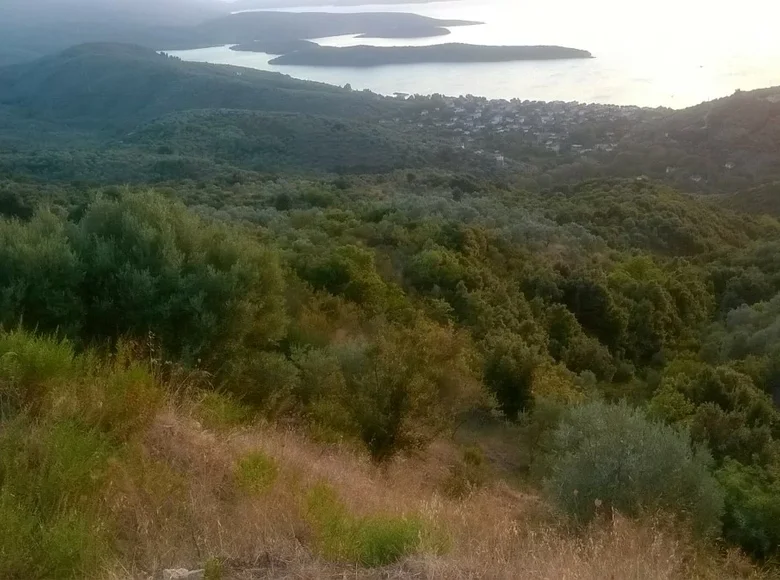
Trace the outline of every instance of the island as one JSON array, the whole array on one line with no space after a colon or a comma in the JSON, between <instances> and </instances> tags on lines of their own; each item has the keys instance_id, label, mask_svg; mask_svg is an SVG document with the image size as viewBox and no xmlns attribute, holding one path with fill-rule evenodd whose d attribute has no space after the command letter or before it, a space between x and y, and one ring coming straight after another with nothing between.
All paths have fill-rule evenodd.
<instances>
[{"instance_id":1,"label":"island","mask_svg":"<svg viewBox=\"0 0 780 580\"><path fill-rule=\"evenodd\" d=\"M274 65L294 65L328 67L373 67L387 65L398 65L432 63L473 63L581 59L594 58L590 52L578 49L558 46L488 46L451 43L426 46L383 47L363 45L348 47L328 47L318 46L284 54L270 61Z\"/></svg>"},{"instance_id":2,"label":"island","mask_svg":"<svg viewBox=\"0 0 780 580\"><path fill-rule=\"evenodd\" d=\"M431 18L411 13L375 12L368 13L282 12L244 12L205 22L188 30L189 42L197 46L240 45L251 48L256 41L262 46L271 41L296 41L347 35L363 35L369 38L423 38L448 34L450 28L480 25L477 21Z\"/></svg>"}]
</instances>

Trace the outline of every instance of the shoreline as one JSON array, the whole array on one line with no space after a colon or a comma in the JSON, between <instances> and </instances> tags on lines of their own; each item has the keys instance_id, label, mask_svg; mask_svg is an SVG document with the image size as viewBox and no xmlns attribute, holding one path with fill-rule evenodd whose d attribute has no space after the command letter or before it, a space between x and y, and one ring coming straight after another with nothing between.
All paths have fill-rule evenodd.
<instances>
[{"instance_id":1,"label":"shoreline","mask_svg":"<svg viewBox=\"0 0 780 580\"><path fill-rule=\"evenodd\" d=\"M420 64L480 64L510 62L522 62L593 59L593 55L589 51L561 46L496 46L450 43L419 46L385 47L362 45L347 47L309 47L284 54L269 61L270 65L286 65L324 67L350 67L371 68L383 66Z\"/></svg>"}]
</instances>

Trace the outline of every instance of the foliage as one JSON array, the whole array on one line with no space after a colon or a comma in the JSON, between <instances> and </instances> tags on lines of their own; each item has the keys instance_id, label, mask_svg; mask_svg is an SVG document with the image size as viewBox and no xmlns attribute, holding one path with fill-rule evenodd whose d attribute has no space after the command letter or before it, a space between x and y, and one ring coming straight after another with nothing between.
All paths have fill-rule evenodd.
<instances>
[{"instance_id":1,"label":"foliage","mask_svg":"<svg viewBox=\"0 0 780 580\"><path fill-rule=\"evenodd\" d=\"M547 492L579 521L594 517L596 501L632 515L658 509L682 513L708 533L718 524L720 495L709 471L714 470L727 495L722 536L759 557L777 557L777 534L772 516L780 455L780 335L777 327L780 280L780 224L771 217L742 215L684 191L720 188L776 176L770 115L777 105L756 93L676 113L645 112L642 127L612 127L623 137L615 153L538 154L506 132L485 140L484 151L501 150L524 161L498 169L491 154L477 155L434 124L447 109L442 97L387 98L252 70L182 62L139 47L104 45L81 46L27 65L0 69L0 342L0 436L4 465L21 466L17 480L0 478L0 525L13 569L0 569L0 577L82 577L106 549L104 528L88 538L109 459L136 443L157 412L165 384L194 396L192 414L211 429L228 429L262 417L306 427L328 441L359 443L376 462L421 449L473 410L498 411L523 432L531 461L546 477ZM381 564L415 551L416 518L355 518L335 500L320 499L330 516L313 519L323 551L351 562ZM486 466L470 455L453 466L450 485L455 496L481 484ZM236 465L236 479L263 488L275 470L271 461L243 459ZM73 482L64 483L42 466L59 452L73 454ZM760 148L738 131L744 118L766 142ZM705 115L719 141L712 149L698 128ZM723 143L736 143L741 159L732 170L721 169L732 153ZM679 192L635 175L643 173L686 186ZM77 507L64 511L37 504L47 496ZM443 109L420 124L423 100ZM631 401L639 410L592 401ZM82 467L94 475L94 488L77 474ZM30 557L45 544L50 560ZM584 125L575 138L597 139ZM753 193L771 197L773 183ZM70 483L86 493L69 496ZM707 180L689 180L706 169ZM669 162L683 166L667 175Z\"/></svg>"},{"instance_id":2,"label":"foliage","mask_svg":"<svg viewBox=\"0 0 780 580\"><path fill-rule=\"evenodd\" d=\"M235 476L238 486L247 492L255 494L262 493L275 483L278 473L278 466L275 460L266 454L260 451L253 451L240 459L235 470Z\"/></svg>"},{"instance_id":3,"label":"foliage","mask_svg":"<svg viewBox=\"0 0 780 580\"><path fill-rule=\"evenodd\" d=\"M501 409L507 417L514 419L518 418L519 414L529 409L532 404L533 375L536 365L537 356L535 352L520 341L513 343L511 338L505 337L499 337L488 347L489 351L486 360L484 375L485 384L495 395Z\"/></svg>"},{"instance_id":4,"label":"foliage","mask_svg":"<svg viewBox=\"0 0 780 580\"><path fill-rule=\"evenodd\" d=\"M775 554L780 543L780 479L777 473L767 472L757 467L744 466L735 461L729 461L716 474L725 491L726 496L726 509L724 517L724 534L726 539L741 546L748 552L757 557L766 558Z\"/></svg>"},{"instance_id":5,"label":"foliage","mask_svg":"<svg viewBox=\"0 0 780 580\"><path fill-rule=\"evenodd\" d=\"M421 447L442 431L457 413L470 403L467 388L473 381L468 363L468 345L452 329L424 323L406 328L387 326L379 328L372 344L354 342L337 349L345 382L346 408L358 434L375 460L385 460L400 451Z\"/></svg>"},{"instance_id":6,"label":"foliage","mask_svg":"<svg viewBox=\"0 0 780 580\"><path fill-rule=\"evenodd\" d=\"M485 485L489 476L489 469L484 454L478 446L471 446L463 450L460 460L451 465L448 476L444 482L443 487L444 491L450 496L457 499L464 499Z\"/></svg>"},{"instance_id":7,"label":"foliage","mask_svg":"<svg viewBox=\"0 0 780 580\"><path fill-rule=\"evenodd\" d=\"M334 560L352 562L369 567L385 566L414 553L419 549L421 538L425 526L419 517L397 517L386 515L376 515L357 517L351 515L340 501L332 488L325 484L318 484L308 494L306 502L308 517L316 531L319 547L325 557Z\"/></svg>"},{"instance_id":8,"label":"foliage","mask_svg":"<svg viewBox=\"0 0 780 580\"><path fill-rule=\"evenodd\" d=\"M0 541L2 556L0 560L0 576L8 578L78 578L90 575L100 566L107 553L109 542L105 525L98 516L95 493L105 480L110 448L104 437L93 429L86 428L73 421L37 425L25 416L5 425L0 441Z\"/></svg>"},{"instance_id":9,"label":"foliage","mask_svg":"<svg viewBox=\"0 0 780 580\"><path fill-rule=\"evenodd\" d=\"M723 507L723 494L709 471L710 458L705 450L693 448L687 436L668 426L648 421L641 412L631 409L624 404L613 405L597 402L572 408L552 435L550 473L545 482L546 493L559 507L579 523L589 522L602 509L614 509L630 516L661 510L674 512L684 518L690 518L700 533L711 534L718 530Z\"/></svg>"},{"instance_id":10,"label":"foliage","mask_svg":"<svg viewBox=\"0 0 780 580\"><path fill-rule=\"evenodd\" d=\"M252 416L252 409L238 401L230 395L214 391L205 391L198 397L195 412L200 421L209 428L222 429L234 427L249 422Z\"/></svg>"},{"instance_id":11,"label":"foliage","mask_svg":"<svg viewBox=\"0 0 780 580\"><path fill-rule=\"evenodd\" d=\"M7 253L0 281L0 294L4 299L3 317L6 324L20 323L42 331L59 332L88 344L129 336L144 340L149 332L159 339L166 354L192 361L246 345L261 345L279 338L285 324L281 305L282 279L275 256L261 246L221 226L207 225L179 205L150 194L123 197L118 201L97 199L74 225L43 212L27 224L0 222L0 233L9 239L2 251Z\"/></svg>"}]
</instances>

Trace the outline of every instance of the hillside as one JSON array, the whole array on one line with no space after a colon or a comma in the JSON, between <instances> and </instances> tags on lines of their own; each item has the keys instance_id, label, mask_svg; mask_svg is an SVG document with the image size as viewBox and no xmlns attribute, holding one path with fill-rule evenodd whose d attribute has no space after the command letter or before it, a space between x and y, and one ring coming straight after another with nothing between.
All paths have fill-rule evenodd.
<instances>
[{"instance_id":1,"label":"hillside","mask_svg":"<svg viewBox=\"0 0 780 580\"><path fill-rule=\"evenodd\" d=\"M400 134L351 121L300 114L270 114L243 110L213 109L171 114L138 128L123 139L124 144L139 145L149 152L165 151L188 157L212 158L216 161L260 171L301 168L317 171L337 171L366 172L387 171L402 167L412 168L423 165L430 152L422 147L407 144Z\"/></svg>"},{"instance_id":2,"label":"hillside","mask_svg":"<svg viewBox=\"0 0 780 580\"><path fill-rule=\"evenodd\" d=\"M368 93L357 92L253 70L182 62L134 45L94 44L80 46L34 62L0 69L0 141L6 148L0 155L0 170L10 174L38 175L53 179L133 182L175 176L197 178L235 168L271 171L296 168L308 171L384 171L405 167L417 167L432 160L440 148L447 148L445 141L410 139L390 125L377 125L377 121L401 113L405 104ZM450 163L464 158L456 155Z\"/></svg>"},{"instance_id":3,"label":"hillside","mask_svg":"<svg viewBox=\"0 0 780 580\"><path fill-rule=\"evenodd\" d=\"M0 578L15 580L157 580L176 567L195 571L206 580L358 578L395 579L514 579L765 580L777 579L780 545L780 220L724 207L726 196L706 197L639 175L624 151L520 147L516 160L454 131L460 121L495 133L505 115L518 135L538 117L551 134L622 141L669 122L688 123L701 109L673 113L627 108L426 97L390 98L240 68L187 63L132 45L94 43L0 71ZM774 190L768 181L750 203L768 205ZM723 131L722 144L752 144Z\"/></svg>"},{"instance_id":4,"label":"hillside","mask_svg":"<svg viewBox=\"0 0 780 580\"><path fill-rule=\"evenodd\" d=\"M217 108L297 112L348 117L358 119L391 109L390 103L373 94L350 92L329 85L295 80L284 75L234 67L183 62L138 46L102 43L78 46L31 63L0 69L0 103L19 108L26 115L101 129L124 128L179 110Z\"/></svg>"},{"instance_id":5,"label":"hillside","mask_svg":"<svg viewBox=\"0 0 780 580\"><path fill-rule=\"evenodd\" d=\"M780 144L780 88L746 92L738 92L734 95L670 114L660 121L636 127L622 142L620 150L628 154L642 155L644 159L634 159L635 169L653 177L663 177L686 189L726 193L736 190L749 188L770 181L780 179L780 164L775 153Z\"/></svg>"}]
</instances>

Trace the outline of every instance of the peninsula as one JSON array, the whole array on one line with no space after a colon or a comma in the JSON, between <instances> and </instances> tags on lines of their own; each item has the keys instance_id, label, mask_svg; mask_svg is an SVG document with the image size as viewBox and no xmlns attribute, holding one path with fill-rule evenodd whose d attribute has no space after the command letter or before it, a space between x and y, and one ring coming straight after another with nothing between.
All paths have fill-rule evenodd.
<instances>
[{"instance_id":1,"label":"peninsula","mask_svg":"<svg viewBox=\"0 0 780 580\"><path fill-rule=\"evenodd\" d=\"M329 67L368 67L428 63L476 63L545 60L585 59L594 58L589 51L559 46L486 46L455 43L428 46L380 47L363 45L350 47L311 47L282 55L269 62L275 65L295 65Z\"/></svg>"},{"instance_id":2,"label":"peninsula","mask_svg":"<svg viewBox=\"0 0 780 580\"><path fill-rule=\"evenodd\" d=\"M356 36L356 38L365 39L375 38L392 39L400 39L423 38L445 36L451 34L451 31L447 28L436 26L424 26L413 26L394 28L396 29L388 28L378 33L362 33Z\"/></svg>"},{"instance_id":3,"label":"peninsula","mask_svg":"<svg viewBox=\"0 0 780 580\"><path fill-rule=\"evenodd\" d=\"M305 40L260 40L251 42L238 44L231 46L230 49L237 52L251 52L264 53L272 55L281 55L303 50L316 49L319 45L313 42Z\"/></svg>"}]
</instances>

